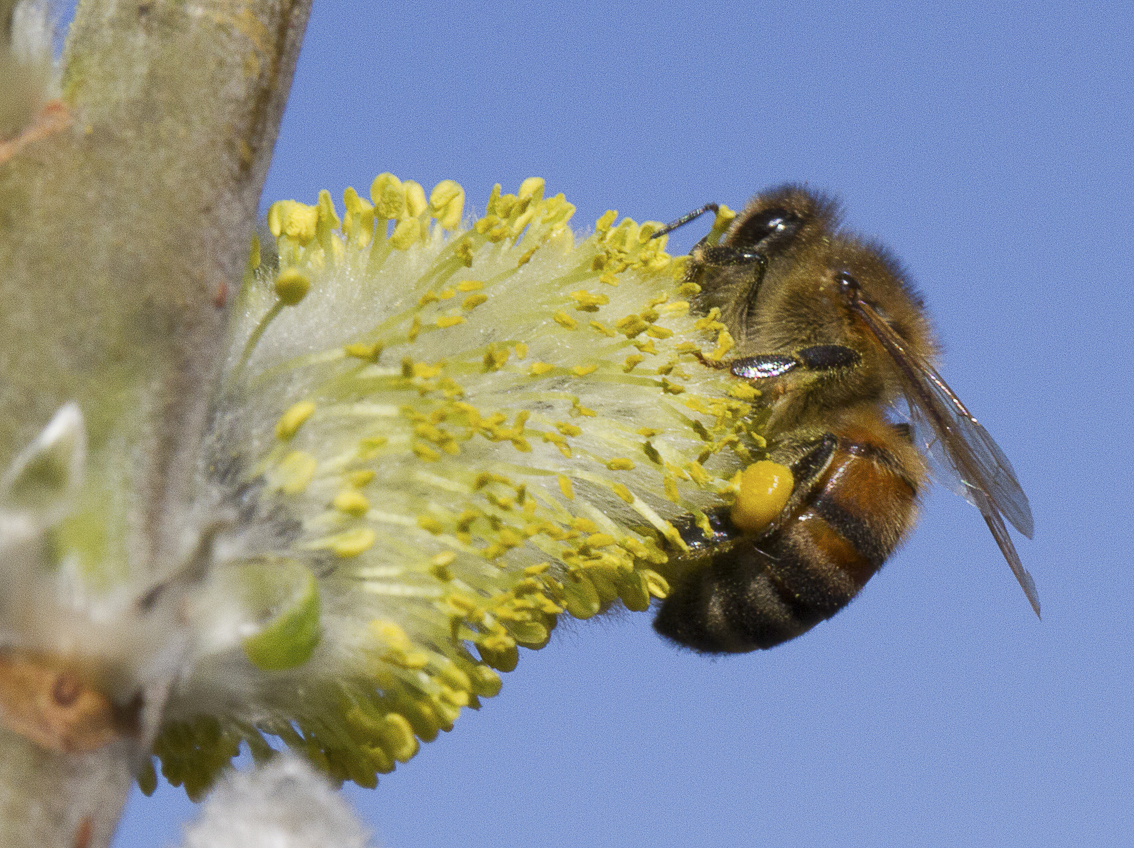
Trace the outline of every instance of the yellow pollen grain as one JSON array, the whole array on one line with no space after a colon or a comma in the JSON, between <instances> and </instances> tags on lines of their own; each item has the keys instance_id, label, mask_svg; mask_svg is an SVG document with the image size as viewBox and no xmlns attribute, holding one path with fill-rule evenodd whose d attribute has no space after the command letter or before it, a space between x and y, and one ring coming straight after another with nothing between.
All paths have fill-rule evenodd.
<instances>
[{"instance_id":1,"label":"yellow pollen grain","mask_svg":"<svg viewBox=\"0 0 1134 848\"><path fill-rule=\"evenodd\" d=\"M570 370L578 376L582 377L594 373L598 368L598 364L590 364L588 365L583 365L575 366Z\"/></svg>"},{"instance_id":2,"label":"yellow pollen grain","mask_svg":"<svg viewBox=\"0 0 1134 848\"><path fill-rule=\"evenodd\" d=\"M610 460L606 463L606 467L610 470L614 471L633 470L635 467L635 463L628 458L615 458Z\"/></svg>"},{"instance_id":3,"label":"yellow pollen grain","mask_svg":"<svg viewBox=\"0 0 1134 848\"><path fill-rule=\"evenodd\" d=\"M315 411L316 407L314 403L309 401L301 401L290 407L279 419L275 429L276 437L284 441L289 440L293 437L304 422L308 420Z\"/></svg>"},{"instance_id":4,"label":"yellow pollen grain","mask_svg":"<svg viewBox=\"0 0 1134 848\"><path fill-rule=\"evenodd\" d=\"M541 376L553 370L555 366L551 364L543 362L534 362L529 369L529 374L532 376Z\"/></svg>"},{"instance_id":5,"label":"yellow pollen grain","mask_svg":"<svg viewBox=\"0 0 1134 848\"><path fill-rule=\"evenodd\" d=\"M566 329L573 330L578 328L578 321L563 311L557 311L552 317L555 322Z\"/></svg>"},{"instance_id":6,"label":"yellow pollen grain","mask_svg":"<svg viewBox=\"0 0 1134 848\"><path fill-rule=\"evenodd\" d=\"M441 328L446 328L456 326L465 323L465 316L442 316L436 319L436 325Z\"/></svg>"}]
</instances>

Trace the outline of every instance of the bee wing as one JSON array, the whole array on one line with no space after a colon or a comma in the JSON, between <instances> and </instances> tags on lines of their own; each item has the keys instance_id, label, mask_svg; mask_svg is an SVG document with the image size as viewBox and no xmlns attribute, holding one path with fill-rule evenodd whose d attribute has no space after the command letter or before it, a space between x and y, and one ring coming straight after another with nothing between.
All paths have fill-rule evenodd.
<instances>
[{"instance_id":1,"label":"bee wing","mask_svg":"<svg viewBox=\"0 0 1134 848\"><path fill-rule=\"evenodd\" d=\"M909 352L903 340L870 305L863 300L860 292L854 292L852 305L898 366L904 377L906 396L916 428L928 436L927 451L945 478L943 482L979 509L1004 556L1038 616L1041 609L1034 581L1021 562L1002 519L1006 518L1029 539L1033 536L1034 524L1028 500L1020 485L1010 462L984 427L980 425L936 370L921 358Z\"/></svg>"},{"instance_id":2,"label":"bee wing","mask_svg":"<svg viewBox=\"0 0 1134 848\"><path fill-rule=\"evenodd\" d=\"M953 414L947 421L951 431L943 433L931 412L911 398L911 418L937 471L940 482L974 505L981 509L981 491L1013 526L1028 538L1033 538L1034 525L1029 502L1018 481L1011 463L984 427L971 416L960 401L930 364L922 362L921 366L937 406Z\"/></svg>"}]
</instances>

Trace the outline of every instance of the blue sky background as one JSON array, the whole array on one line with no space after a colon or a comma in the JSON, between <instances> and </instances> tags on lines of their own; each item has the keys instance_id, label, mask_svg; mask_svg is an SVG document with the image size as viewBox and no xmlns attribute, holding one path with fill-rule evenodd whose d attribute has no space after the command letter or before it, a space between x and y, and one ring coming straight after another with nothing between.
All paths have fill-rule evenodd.
<instances>
[{"instance_id":1,"label":"blue sky background","mask_svg":"<svg viewBox=\"0 0 1134 848\"><path fill-rule=\"evenodd\" d=\"M471 208L481 210L495 181L512 191L533 174L577 205L580 230L610 207L637 219L669 220L709 200L740 207L759 188L800 179L843 196L851 225L890 244L920 283L946 346L942 372L1012 459L1036 514L1036 541L1017 540L1045 607L1038 623L975 509L942 489L928 496L920 529L847 610L802 638L776 650L713 661L663 645L644 614L564 626L544 651L524 654L503 691L371 791L348 790L383 844L394 847L583 845L1098 846L1129 844L1134 832L1134 549L1131 440L1134 199L1134 15L1128 3L1035 4L723 3L382 3L317 2L264 199L314 200L318 189L365 188L383 170L430 185L445 177L464 184ZM165 784L153 799L133 798L115 848L172 845L193 806ZM670 240L674 252L689 247L704 230L694 225Z\"/></svg>"}]
</instances>

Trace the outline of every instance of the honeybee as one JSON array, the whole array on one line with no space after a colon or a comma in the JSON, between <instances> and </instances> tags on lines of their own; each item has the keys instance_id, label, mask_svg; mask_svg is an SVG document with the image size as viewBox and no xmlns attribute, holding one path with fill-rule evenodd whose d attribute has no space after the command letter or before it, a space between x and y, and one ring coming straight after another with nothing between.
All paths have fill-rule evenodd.
<instances>
[{"instance_id":1,"label":"honeybee","mask_svg":"<svg viewBox=\"0 0 1134 848\"><path fill-rule=\"evenodd\" d=\"M785 504L755 528L732 509L709 514L710 534L691 523L680 530L691 551L676 561L682 572L656 615L655 628L669 639L702 652L743 652L775 646L804 632L844 608L908 534L916 520L917 501L932 461L935 474L978 508L1037 615L1041 610L1032 577L1023 567L1005 525L1004 518L1030 539L1034 528L1029 504L1008 459L932 366L937 348L925 308L892 255L883 247L841 229L839 206L827 197L797 185L784 185L756 196L729 227L719 245L699 243L691 253L688 278L701 286L693 307L704 315L715 309L736 342L735 356L723 365L760 389L766 408L767 460L790 471ZM711 203L661 229L659 236L717 207ZM909 422L892 420L892 406L905 400Z\"/></svg>"}]
</instances>

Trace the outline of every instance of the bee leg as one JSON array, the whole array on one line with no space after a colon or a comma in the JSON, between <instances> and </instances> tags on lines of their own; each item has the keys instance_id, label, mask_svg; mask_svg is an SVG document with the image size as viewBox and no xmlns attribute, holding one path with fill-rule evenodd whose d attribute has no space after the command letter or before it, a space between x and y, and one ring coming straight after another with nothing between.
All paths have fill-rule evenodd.
<instances>
[{"instance_id":1,"label":"bee leg","mask_svg":"<svg viewBox=\"0 0 1134 848\"><path fill-rule=\"evenodd\" d=\"M658 633L676 643L704 653L741 653L777 645L803 632L808 627L796 622L796 611L784 600L782 592L769 576L770 557L758 548L753 539L743 538L711 556L711 560L675 586L658 610L653 626Z\"/></svg>"},{"instance_id":2,"label":"bee leg","mask_svg":"<svg viewBox=\"0 0 1134 848\"><path fill-rule=\"evenodd\" d=\"M773 647L802 634L846 604L852 595L841 592L837 579L833 585L824 569L817 570L809 558L781 542L783 522L796 514L804 502L812 498L836 452L837 437L827 434L788 446L796 487L787 505L769 530L755 536L742 533L723 512L709 514L713 537L700 545L689 544L695 557L686 563L686 574L673 581L671 592L660 606L653 625L656 631L674 642L704 653L737 653Z\"/></svg>"},{"instance_id":3,"label":"bee leg","mask_svg":"<svg viewBox=\"0 0 1134 848\"><path fill-rule=\"evenodd\" d=\"M861 364L861 355L853 349L842 345L815 345L798 350L795 354L763 354L731 360L730 369L733 375L747 380L754 381L782 376L796 370L811 372L823 372L855 368Z\"/></svg>"},{"instance_id":4,"label":"bee leg","mask_svg":"<svg viewBox=\"0 0 1134 848\"><path fill-rule=\"evenodd\" d=\"M764 251L751 248L731 245L723 245L703 246L700 241L692 253L695 260L702 265L716 267L755 265L759 266L761 276L766 267L767 259Z\"/></svg>"}]
</instances>

